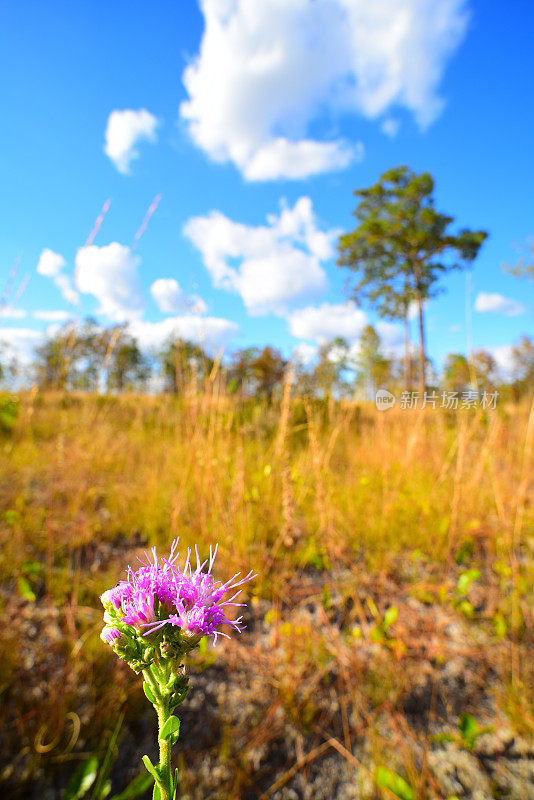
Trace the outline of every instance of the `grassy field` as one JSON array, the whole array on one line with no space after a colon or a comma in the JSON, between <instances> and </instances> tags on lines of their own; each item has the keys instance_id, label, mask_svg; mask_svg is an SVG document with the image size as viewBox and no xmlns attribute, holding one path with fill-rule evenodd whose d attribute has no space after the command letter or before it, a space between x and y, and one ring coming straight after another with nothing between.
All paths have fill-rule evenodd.
<instances>
[{"instance_id":1,"label":"grassy field","mask_svg":"<svg viewBox=\"0 0 534 800\"><path fill-rule=\"evenodd\" d=\"M534 569L534 420L529 407L502 406L493 411L391 410L382 414L370 406L292 398L287 385L279 402L271 404L228 397L216 381L201 390L192 386L181 396L92 396L28 393L18 398L18 417L0 435L1 608L0 657L2 780L12 797L60 797L71 773L93 753L102 758L119 719L118 755L112 775L115 793L136 773L143 737L155 736L138 679L100 642L101 614L99 594L117 582L127 565L150 544L166 550L174 537L206 554L209 543L220 543L216 570L222 576L253 568L259 575L246 591L248 632L216 649L202 647L193 660L193 692L179 746L184 798L349 797L341 789L320 791L316 771L336 757L357 789L355 797L444 799L460 793L447 787L441 754L453 752L477 761L495 797L531 797L506 791L477 749L501 732L517 742L532 741L534 731L532 606ZM219 709L211 738L195 728L194 693ZM215 788L201 777L200 754L219 770ZM217 675L226 695L213 700Z\"/></svg>"}]
</instances>

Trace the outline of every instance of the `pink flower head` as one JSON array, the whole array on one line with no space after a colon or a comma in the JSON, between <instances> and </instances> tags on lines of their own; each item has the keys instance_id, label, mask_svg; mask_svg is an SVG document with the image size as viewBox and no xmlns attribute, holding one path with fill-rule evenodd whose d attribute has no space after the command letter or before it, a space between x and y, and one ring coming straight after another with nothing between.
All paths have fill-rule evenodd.
<instances>
[{"instance_id":1,"label":"pink flower head","mask_svg":"<svg viewBox=\"0 0 534 800\"><path fill-rule=\"evenodd\" d=\"M156 548L152 548L151 555L146 554L146 561L140 560L142 565L136 572L129 568L126 581L122 581L113 589L103 595L102 600L109 603L122 616L121 621L133 626L141 633L152 633L167 626L178 627L186 638L197 640L204 636L213 636L215 642L218 635L229 636L220 630L221 625L238 631L243 630L242 617L232 621L226 616L225 607L245 605L235 602L241 589L228 598L223 598L230 592L255 577L252 571L239 580L240 572L224 583L216 580L211 573L218 547L210 548L209 559L201 563L197 548L195 547L197 565L194 571L191 565L191 550L188 550L185 564L182 570L176 565L178 540L172 542L169 558L158 558Z\"/></svg>"}]
</instances>

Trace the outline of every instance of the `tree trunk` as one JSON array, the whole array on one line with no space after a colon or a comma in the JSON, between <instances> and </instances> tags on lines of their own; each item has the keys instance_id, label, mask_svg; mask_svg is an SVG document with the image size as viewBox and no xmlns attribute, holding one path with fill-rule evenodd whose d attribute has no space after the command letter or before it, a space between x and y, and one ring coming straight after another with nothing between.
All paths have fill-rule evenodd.
<instances>
[{"instance_id":1,"label":"tree trunk","mask_svg":"<svg viewBox=\"0 0 534 800\"><path fill-rule=\"evenodd\" d=\"M404 319L404 373L405 387L406 391L411 391L412 379L412 366L410 348L410 328L408 312L408 308L407 307Z\"/></svg>"},{"instance_id":2,"label":"tree trunk","mask_svg":"<svg viewBox=\"0 0 534 800\"><path fill-rule=\"evenodd\" d=\"M418 310L420 341L420 351L419 355L420 359L420 375L419 377L421 397L423 397L426 389L426 354L424 329L423 308L423 300L420 288L417 286L416 291Z\"/></svg>"}]
</instances>

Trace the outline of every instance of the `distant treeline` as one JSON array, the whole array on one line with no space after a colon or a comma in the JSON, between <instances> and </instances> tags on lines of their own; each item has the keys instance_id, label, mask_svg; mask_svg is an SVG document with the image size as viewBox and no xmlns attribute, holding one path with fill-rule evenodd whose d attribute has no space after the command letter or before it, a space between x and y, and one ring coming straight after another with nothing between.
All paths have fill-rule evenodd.
<instances>
[{"instance_id":1,"label":"distant treeline","mask_svg":"<svg viewBox=\"0 0 534 800\"><path fill-rule=\"evenodd\" d=\"M216 357L200 344L179 338L170 339L159 349L148 353L124 325L105 328L92 319L87 319L80 325L68 324L36 348L34 363L23 370L5 357L0 365L0 373L5 381L18 377L18 383L37 384L42 390L61 390L95 392L183 392L195 382L198 386L215 378L223 382L227 392L242 397L261 397L271 400L279 393L290 368L292 382L298 391L317 397L373 399L377 390L383 388L393 392L411 391L420 385L420 361L415 348L407 368L405 355L396 357L387 354L376 330L370 325L365 327L357 344L351 346L341 337L319 346L316 357L306 363L297 357L290 362L273 346L243 348ZM469 358L459 353L451 353L446 357L442 374L437 374L430 359L426 360L426 387L429 393L437 389L462 393L470 391L495 392L519 400L534 389L534 341L526 335L511 350L510 361L504 375L490 351L481 349L473 351Z\"/></svg>"}]
</instances>

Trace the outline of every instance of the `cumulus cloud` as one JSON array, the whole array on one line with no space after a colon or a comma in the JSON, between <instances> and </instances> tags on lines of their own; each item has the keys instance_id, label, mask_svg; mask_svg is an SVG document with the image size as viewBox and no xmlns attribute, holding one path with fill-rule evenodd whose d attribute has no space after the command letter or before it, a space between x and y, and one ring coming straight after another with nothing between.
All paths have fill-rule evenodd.
<instances>
[{"instance_id":1,"label":"cumulus cloud","mask_svg":"<svg viewBox=\"0 0 534 800\"><path fill-rule=\"evenodd\" d=\"M167 318L155 323L138 320L131 323L129 327L131 332L137 339L142 348L155 348L160 347L171 338L180 338L199 343L207 349L213 351L223 346L239 332L239 326L234 322L223 318L182 315Z\"/></svg>"},{"instance_id":2,"label":"cumulus cloud","mask_svg":"<svg viewBox=\"0 0 534 800\"><path fill-rule=\"evenodd\" d=\"M64 322L72 318L72 313L66 310L38 310L32 313L35 319L51 322Z\"/></svg>"},{"instance_id":3,"label":"cumulus cloud","mask_svg":"<svg viewBox=\"0 0 534 800\"><path fill-rule=\"evenodd\" d=\"M317 354L319 346L339 337L344 338L349 346L347 357L348 364L357 369L360 353L360 338L365 327L371 323L367 315L352 301L339 304L324 303L319 306L311 306L294 312L287 317L291 334L300 339L309 340L308 342L299 342L294 351L296 357L305 364L310 363ZM380 338L383 351L389 356L401 355L403 342L403 330L400 324L379 320L373 325ZM335 349L331 354L332 361L336 359Z\"/></svg>"},{"instance_id":4,"label":"cumulus cloud","mask_svg":"<svg viewBox=\"0 0 534 800\"><path fill-rule=\"evenodd\" d=\"M356 148L343 142L330 142L324 143L311 140L303 140L296 142L291 142L284 138L277 138L258 147L251 155L244 169L244 175L250 181L269 180L282 178L297 179L305 178L311 175L344 168L353 160L362 160L364 151L363 144L359 142Z\"/></svg>"},{"instance_id":5,"label":"cumulus cloud","mask_svg":"<svg viewBox=\"0 0 534 800\"><path fill-rule=\"evenodd\" d=\"M194 313L203 314L207 312L207 307L204 301L198 296L187 296L182 290L178 283L175 279L166 279L160 278L153 282L150 288L150 291L160 311L164 313L175 313L186 310Z\"/></svg>"},{"instance_id":6,"label":"cumulus cloud","mask_svg":"<svg viewBox=\"0 0 534 800\"><path fill-rule=\"evenodd\" d=\"M309 366L315 359L318 353L318 346L305 342L299 342L293 350L292 357L295 361L299 362L305 366Z\"/></svg>"},{"instance_id":7,"label":"cumulus cloud","mask_svg":"<svg viewBox=\"0 0 534 800\"><path fill-rule=\"evenodd\" d=\"M43 276L52 277L56 277L66 265L65 259L59 254L47 248L46 248L41 252L37 266L37 272Z\"/></svg>"},{"instance_id":8,"label":"cumulus cloud","mask_svg":"<svg viewBox=\"0 0 534 800\"><path fill-rule=\"evenodd\" d=\"M308 307L298 310L289 315L288 321L291 334L298 338L312 340L321 344L338 337L342 337L351 343L359 338L363 329L369 322L367 315L352 302L352 300L342 304L336 304L324 303L320 306Z\"/></svg>"},{"instance_id":9,"label":"cumulus cloud","mask_svg":"<svg viewBox=\"0 0 534 800\"><path fill-rule=\"evenodd\" d=\"M476 298L475 303L475 310L479 312L493 312L505 314L507 316L519 316L525 312L525 307L517 301L497 293L479 293Z\"/></svg>"},{"instance_id":10,"label":"cumulus cloud","mask_svg":"<svg viewBox=\"0 0 534 800\"><path fill-rule=\"evenodd\" d=\"M138 269L141 258L132 252L130 247L113 242L108 245L100 247L93 245L79 249L76 256L75 278L77 287L81 293L93 295L100 303L99 311L113 321L121 322L140 317L143 307Z\"/></svg>"},{"instance_id":11,"label":"cumulus cloud","mask_svg":"<svg viewBox=\"0 0 534 800\"><path fill-rule=\"evenodd\" d=\"M0 318L21 319L27 316L27 312L14 306L5 305L0 307Z\"/></svg>"},{"instance_id":12,"label":"cumulus cloud","mask_svg":"<svg viewBox=\"0 0 534 800\"><path fill-rule=\"evenodd\" d=\"M22 365L28 365L33 359L34 348L43 340L43 334L39 331L28 328L8 327L0 327L0 344L8 347L8 356L14 355Z\"/></svg>"},{"instance_id":13,"label":"cumulus cloud","mask_svg":"<svg viewBox=\"0 0 534 800\"><path fill-rule=\"evenodd\" d=\"M128 109L124 110L113 110L109 116L105 133L105 140L104 151L114 164L120 173L129 174L131 162L139 157L139 152L137 146L141 141L156 142L156 131L159 124L158 119L145 109L133 110Z\"/></svg>"},{"instance_id":14,"label":"cumulus cloud","mask_svg":"<svg viewBox=\"0 0 534 800\"><path fill-rule=\"evenodd\" d=\"M73 286L71 276L61 273L54 278L54 282L64 298L73 305L77 305L79 298L78 293Z\"/></svg>"},{"instance_id":15,"label":"cumulus cloud","mask_svg":"<svg viewBox=\"0 0 534 800\"><path fill-rule=\"evenodd\" d=\"M499 373L504 380L511 380L513 376L514 366L513 350L515 346L508 344L505 344L496 346L484 348L492 355L496 362Z\"/></svg>"},{"instance_id":16,"label":"cumulus cloud","mask_svg":"<svg viewBox=\"0 0 534 800\"><path fill-rule=\"evenodd\" d=\"M282 203L280 214L267 216L267 225L249 226L231 220L218 211L212 211L208 216L191 218L184 227L184 233L201 252L204 264L210 273L216 287L239 293L251 314L286 313L290 304L309 300L323 292L328 284L322 262L334 256L334 242L340 232L336 230L320 231L314 214L311 201L308 197L301 197L292 208Z\"/></svg>"},{"instance_id":17,"label":"cumulus cloud","mask_svg":"<svg viewBox=\"0 0 534 800\"><path fill-rule=\"evenodd\" d=\"M335 114L357 114L371 119L388 114L392 108L401 106L413 113L420 126L427 126L441 112L442 101L437 91L446 63L463 38L467 26L466 0L367 0L262 0L201 0L205 26L199 52L183 73L183 81L189 97L179 109L195 143L217 162L232 161L248 180L303 177L343 167L361 153L361 147L339 138L328 141L325 137L309 138L310 127ZM385 120L386 133L393 126Z\"/></svg>"},{"instance_id":18,"label":"cumulus cloud","mask_svg":"<svg viewBox=\"0 0 534 800\"><path fill-rule=\"evenodd\" d=\"M65 259L59 254L47 248L41 252L37 266L37 272L42 275L51 278L56 286L60 291L63 297L70 303L74 305L78 302L78 294L72 283L71 277L63 271L66 264Z\"/></svg>"}]
</instances>

